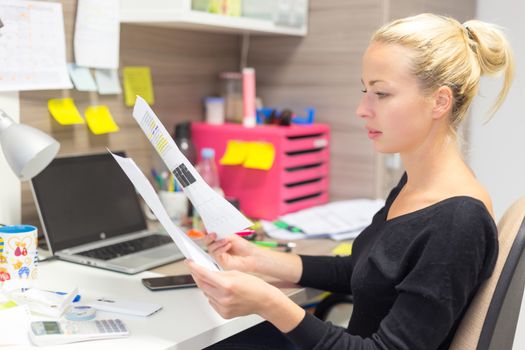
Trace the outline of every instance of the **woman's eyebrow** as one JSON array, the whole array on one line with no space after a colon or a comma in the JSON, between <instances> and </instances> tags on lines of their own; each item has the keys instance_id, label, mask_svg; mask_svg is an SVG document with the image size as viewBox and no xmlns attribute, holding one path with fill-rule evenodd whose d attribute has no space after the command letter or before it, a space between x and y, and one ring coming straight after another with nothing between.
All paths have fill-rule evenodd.
<instances>
[{"instance_id":1,"label":"woman's eyebrow","mask_svg":"<svg viewBox=\"0 0 525 350\"><path fill-rule=\"evenodd\" d=\"M377 80L373 80L369 81L369 85L372 86L377 83L380 82L385 82L384 80L376 79ZM362 78L361 80L362 84L365 85L364 81L363 80Z\"/></svg>"}]
</instances>

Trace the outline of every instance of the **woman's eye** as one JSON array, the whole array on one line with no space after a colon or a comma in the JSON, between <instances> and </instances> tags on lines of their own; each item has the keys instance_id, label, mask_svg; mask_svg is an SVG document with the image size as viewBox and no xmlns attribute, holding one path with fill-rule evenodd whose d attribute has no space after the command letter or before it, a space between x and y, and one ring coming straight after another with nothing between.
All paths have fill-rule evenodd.
<instances>
[{"instance_id":1,"label":"woman's eye","mask_svg":"<svg viewBox=\"0 0 525 350\"><path fill-rule=\"evenodd\" d=\"M390 94L382 92L377 92L375 93L379 98L383 98L388 96Z\"/></svg>"},{"instance_id":2,"label":"woman's eye","mask_svg":"<svg viewBox=\"0 0 525 350\"><path fill-rule=\"evenodd\" d=\"M362 89L361 90L362 93L367 93L367 89L364 88Z\"/></svg>"}]
</instances>

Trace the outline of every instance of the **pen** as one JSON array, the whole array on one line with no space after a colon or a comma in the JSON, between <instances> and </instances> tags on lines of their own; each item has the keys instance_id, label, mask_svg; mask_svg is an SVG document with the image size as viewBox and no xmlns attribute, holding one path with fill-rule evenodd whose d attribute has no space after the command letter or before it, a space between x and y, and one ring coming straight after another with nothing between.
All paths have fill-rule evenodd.
<instances>
[{"instance_id":1,"label":"pen","mask_svg":"<svg viewBox=\"0 0 525 350\"><path fill-rule=\"evenodd\" d=\"M259 246L265 247L269 247L274 248L281 247L289 249L295 248L296 247L296 243L291 242L283 243L272 241L251 241L255 244Z\"/></svg>"},{"instance_id":2,"label":"pen","mask_svg":"<svg viewBox=\"0 0 525 350\"><path fill-rule=\"evenodd\" d=\"M290 225L282 221L276 220L278 221L273 221L273 223L276 227L287 230L294 233L304 233L303 230L298 227Z\"/></svg>"},{"instance_id":3,"label":"pen","mask_svg":"<svg viewBox=\"0 0 525 350\"><path fill-rule=\"evenodd\" d=\"M58 295L64 295L68 294L66 292L56 291L47 291L53 293L54 293ZM77 294L72 301L72 302L76 302L80 301L81 297L80 294Z\"/></svg>"}]
</instances>

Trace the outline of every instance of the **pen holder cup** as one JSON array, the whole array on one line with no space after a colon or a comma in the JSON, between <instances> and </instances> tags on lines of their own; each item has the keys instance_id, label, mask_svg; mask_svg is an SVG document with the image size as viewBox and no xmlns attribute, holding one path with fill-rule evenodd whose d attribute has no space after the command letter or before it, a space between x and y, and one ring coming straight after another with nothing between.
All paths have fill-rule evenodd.
<instances>
[{"instance_id":1,"label":"pen holder cup","mask_svg":"<svg viewBox=\"0 0 525 350\"><path fill-rule=\"evenodd\" d=\"M37 275L38 254L37 249L37 228L29 225L0 226L0 289L4 288L9 289L32 287Z\"/></svg>"},{"instance_id":2,"label":"pen holder cup","mask_svg":"<svg viewBox=\"0 0 525 350\"><path fill-rule=\"evenodd\" d=\"M158 193L160 200L166 211L168 215L174 223L179 223L183 222L187 215L188 209L188 200L186 194L183 192L158 191ZM152 211L148 208L146 208L146 217L151 220L156 220L156 218Z\"/></svg>"}]
</instances>

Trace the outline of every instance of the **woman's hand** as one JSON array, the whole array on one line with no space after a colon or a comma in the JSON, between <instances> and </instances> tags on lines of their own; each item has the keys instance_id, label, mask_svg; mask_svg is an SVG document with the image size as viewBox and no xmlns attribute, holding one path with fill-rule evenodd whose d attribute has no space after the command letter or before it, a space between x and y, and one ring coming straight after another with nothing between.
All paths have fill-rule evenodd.
<instances>
[{"instance_id":1,"label":"woman's hand","mask_svg":"<svg viewBox=\"0 0 525 350\"><path fill-rule=\"evenodd\" d=\"M208 299L210 304L222 317L227 319L252 314L257 314L269 321L284 332L288 332L297 326L304 317L304 310L290 300L277 288L254 276L237 271L211 271L191 261L186 262L196 283Z\"/></svg>"},{"instance_id":2,"label":"woman's hand","mask_svg":"<svg viewBox=\"0 0 525 350\"><path fill-rule=\"evenodd\" d=\"M227 319L250 314L260 314L266 303L269 294L274 294L281 291L256 277L237 271L211 271L191 261L186 262L195 281L198 286L204 293L208 299L211 305L222 317Z\"/></svg>"},{"instance_id":3,"label":"woman's hand","mask_svg":"<svg viewBox=\"0 0 525 350\"><path fill-rule=\"evenodd\" d=\"M224 269L231 270L237 270L247 272L253 272L255 268L256 256L259 250L256 246L245 239L235 235L231 235L224 239L216 241L217 236L213 232L205 237L205 242L208 248L209 253Z\"/></svg>"}]
</instances>

